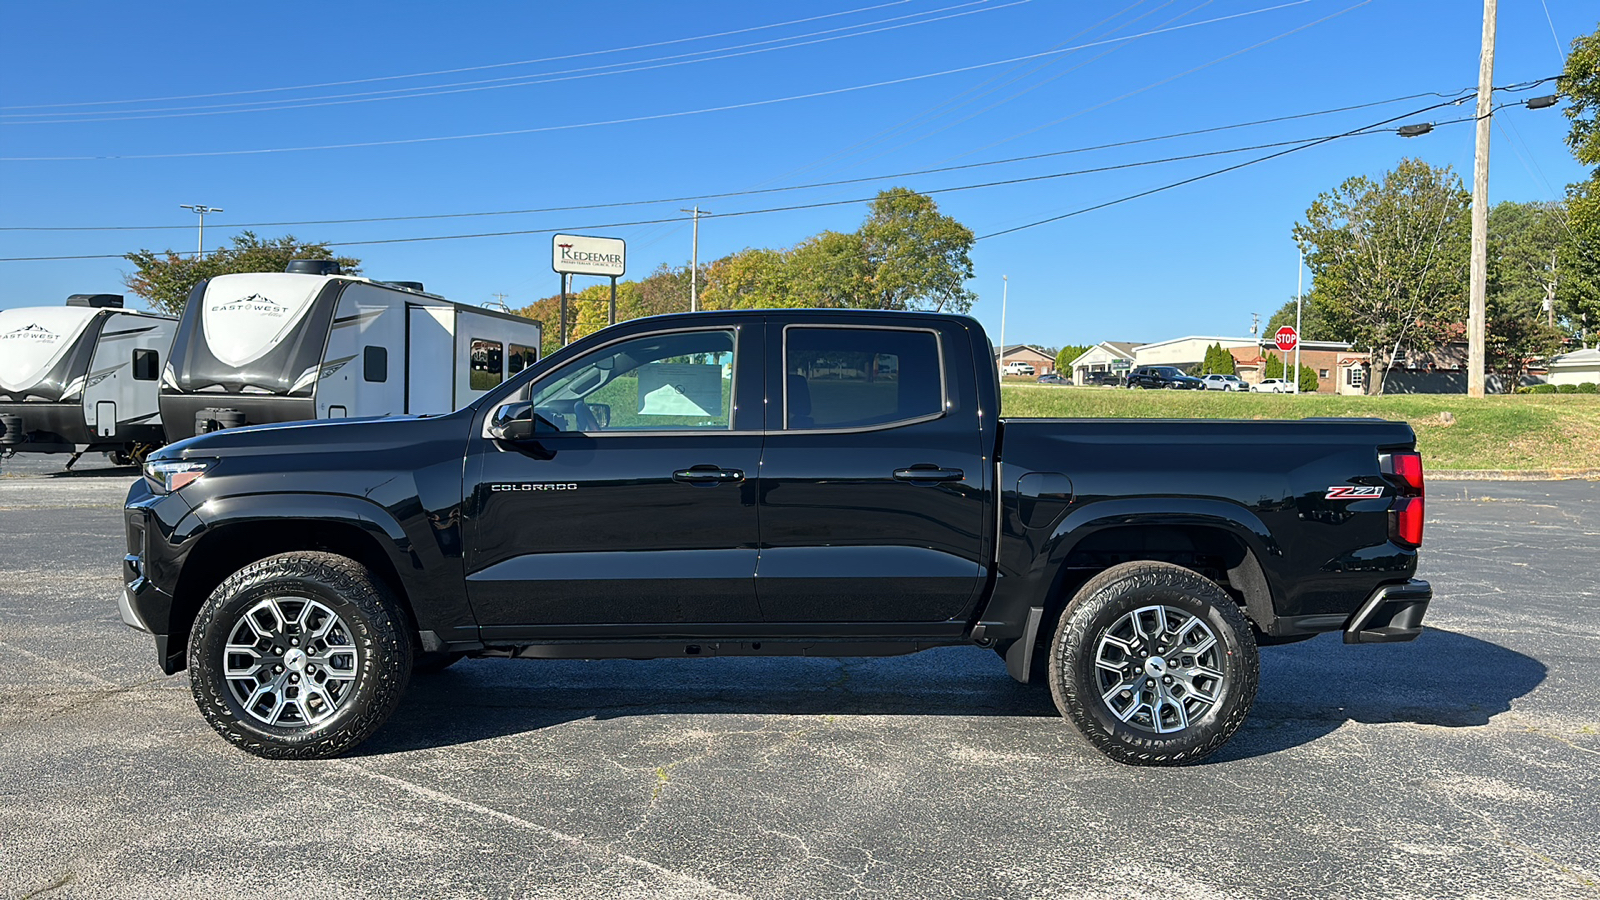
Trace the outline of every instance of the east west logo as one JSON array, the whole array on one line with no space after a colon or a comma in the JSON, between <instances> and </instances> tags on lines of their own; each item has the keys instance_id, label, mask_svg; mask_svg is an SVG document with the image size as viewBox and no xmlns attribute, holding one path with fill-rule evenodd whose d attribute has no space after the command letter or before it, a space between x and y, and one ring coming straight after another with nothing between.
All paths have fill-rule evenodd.
<instances>
[{"instance_id":1,"label":"east west logo","mask_svg":"<svg viewBox=\"0 0 1600 900\"><path fill-rule=\"evenodd\" d=\"M23 327L12 331L0 336L0 340L15 340L55 342L60 340L61 336L35 323L31 323Z\"/></svg>"},{"instance_id":2,"label":"east west logo","mask_svg":"<svg viewBox=\"0 0 1600 900\"><path fill-rule=\"evenodd\" d=\"M252 312L272 318L282 317L287 311L285 307L260 294L256 293L240 299L214 305L209 310L213 312Z\"/></svg>"}]
</instances>

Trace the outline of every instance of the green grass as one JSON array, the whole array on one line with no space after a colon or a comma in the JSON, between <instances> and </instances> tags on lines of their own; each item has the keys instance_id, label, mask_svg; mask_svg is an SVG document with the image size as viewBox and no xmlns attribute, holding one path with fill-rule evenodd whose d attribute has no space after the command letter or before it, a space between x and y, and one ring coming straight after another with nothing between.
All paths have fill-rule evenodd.
<instances>
[{"instance_id":1,"label":"green grass","mask_svg":"<svg viewBox=\"0 0 1600 900\"><path fill-rule=\"evenodd\" d=\"M1005 384L1002 389L1002 414L1011 417L1082 417L1285 419L1331 416L1372 417L1407 421L1414 429L1427 466L1435 470L1488 469L1517 470L1564 469L1600 469L1600 395L1501 395L1474 400L1461 395L1397 395L1374 397L1322 395L1239 394L1210 391L1139 391L1093 387L1062 387Z\"/></svg>"}]
</instances>

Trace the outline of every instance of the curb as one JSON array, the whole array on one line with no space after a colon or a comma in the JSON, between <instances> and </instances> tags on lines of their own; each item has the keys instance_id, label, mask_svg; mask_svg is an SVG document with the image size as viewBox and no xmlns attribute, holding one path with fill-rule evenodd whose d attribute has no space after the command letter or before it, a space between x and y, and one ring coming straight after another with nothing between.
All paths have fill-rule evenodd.
<instances>
[{"instance_id":1,"label":"curb","mask_svg":"<svg viewBox=\"0 0 1600 900\"><path fill-rule=\"evenodd\" d=\"M1427 481L1531 481L1600 480L1600 469L1588 468L1580 469L1489 470L1426 470Z\"/></svg>"}]
</instances>

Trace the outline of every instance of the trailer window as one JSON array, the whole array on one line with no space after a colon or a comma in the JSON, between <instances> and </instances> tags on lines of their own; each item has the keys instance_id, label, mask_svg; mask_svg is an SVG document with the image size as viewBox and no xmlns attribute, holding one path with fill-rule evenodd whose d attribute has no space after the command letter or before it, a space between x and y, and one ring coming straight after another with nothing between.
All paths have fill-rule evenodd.
<instances>
[{"instance_id":1,"label":"trailer window","mask_svg":"<svg viewBox=\"0 0 1600 900\"><path fill-rule=\"evenodd\" d=\"M504 379L504 345L498 341L473 337L470 342L470 370L469 385L472 390L479 391L491 389L501 384Z\"/></svg>"},{"instance_id":2,"label":"trailer window","mask_svg":"<svg viewBox=\"0 0 1600 900\"><path fill-rule=\"evenodd\" d=\"M943 377L937 335L927 331L872 328L790 327L785 334L785 420L787 429L859 428L895 424L939 414L943 409Z\"/></svg>"},{"instance_id":3,"label":"trailer window","mask_svg":"<svg viewBox=\"0 0 1600 900\"><path fill-rule=\"evenodd\" d=\"M509 344L509 350L507 358L507 376L514 375L537 362L539 355L539 348L513 344Z\"/></svg>"},{"instance_id":4,"label":"trailer window","mask_svg":"<svg viewBox=\"0 0 1600 900\"><path fill-rule=\"evenodd\" d=\"M366 346L364 350L364 370L363 377L366 382L382 383L387 381L387 348L379 346Z\"/></svg>"},{"instance_id":5,"label":"trailer window","mask_svg":"<svg viewBox=\"0 0 1600 900\"><path fill-rule=\"evenodd\" d=\"M151 349L134 349L132 363L132 377L136 380L153 381L158 379L160 368L159 351Z\"/></svg>"}]
</instances>

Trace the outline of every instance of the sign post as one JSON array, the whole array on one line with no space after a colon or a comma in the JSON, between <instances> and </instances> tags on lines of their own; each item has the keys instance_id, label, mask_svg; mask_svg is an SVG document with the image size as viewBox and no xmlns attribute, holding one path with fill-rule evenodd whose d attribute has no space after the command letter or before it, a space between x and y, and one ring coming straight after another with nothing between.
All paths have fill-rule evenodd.
<instances>
[{"instance_id":1,"label":"sign post","mask_svg":"<svg viewBox=\"0 0 1600 900\"><path fill-rule=\"evenodd\" d=\"M1284 325L1274 333L1274 342L1280 351L1280 356L1283 361L1286 379L1295 387L1295 392L1298 393L1298 370L1294 372L1292 379L1288 377L1289 371L1289 360L1288 353L1296 348L1299 342L1298 332L1293 326Z\"/></svg>"},{"instance_id":2,"label":"sign post","mask_svg":"<svg viewBox=\"0 0 1600 900\"><path fill-rule=\"evenodd\" d=\"M566 315L566 293L568 276L575 274L603 276L611 278L610 323L615 324L615 295L617 278L625 274L625 242L621 239L562 234L555 234L552 240L552 269L561 276L561 312L560 342L563 347L569 342Z\"/></svg>"}]
</instances>

